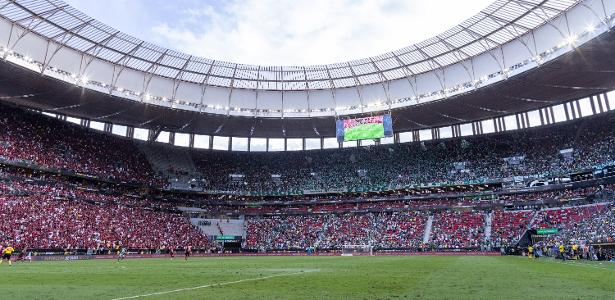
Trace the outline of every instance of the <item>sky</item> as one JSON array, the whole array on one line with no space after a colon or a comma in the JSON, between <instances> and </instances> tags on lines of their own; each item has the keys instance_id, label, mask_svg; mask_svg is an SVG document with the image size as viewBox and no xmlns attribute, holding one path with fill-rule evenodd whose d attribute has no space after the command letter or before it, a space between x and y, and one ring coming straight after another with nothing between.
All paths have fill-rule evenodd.
<instances>
[{"instance_id":1,"label":"sky","mask_svg":"<svg viewBox=\"0 0 615 300\"><path fill-rule=\"evenodd\" d=\"M473 0L469 1L443 0L253 0L65 0L69 4L104 23L138 38L161 46L212 59L251 64L274 65L309 65L341 62L375 55L405 47L440 33L470 17L489 5L494 0Z\"/></svg>"}]
</instances>

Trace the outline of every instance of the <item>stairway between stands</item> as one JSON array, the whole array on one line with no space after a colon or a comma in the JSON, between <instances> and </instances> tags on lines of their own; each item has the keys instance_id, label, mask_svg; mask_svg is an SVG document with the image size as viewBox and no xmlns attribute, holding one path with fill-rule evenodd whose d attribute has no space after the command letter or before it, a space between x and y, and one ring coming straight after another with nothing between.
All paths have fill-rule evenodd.
<instances>
[{"instance_id":1,"label":"stairway between stands","mask_svg":"<svg viewBox=\"0 0 615 300\"><path fill-rule=\"evenodd\" d=\"M491 213L486 214L485 219L485 223L484 234L485 232L484 239L485 241L489 241L491 240L492 230L492 226L493 212L489 212Z\"/></svg>"},{"instance_id":2,"label":"stairway between stands","mask_svg":"<svg viewBox=\"0 0 615 300\"><path fill-rule=\"evenodd\" d=\"M434 217L432 216L434 215L430 215L426 223L425 228L423 239L423 243L426 244L431 240L431 234L433 222Z\"/></svg>"}]
</instances>

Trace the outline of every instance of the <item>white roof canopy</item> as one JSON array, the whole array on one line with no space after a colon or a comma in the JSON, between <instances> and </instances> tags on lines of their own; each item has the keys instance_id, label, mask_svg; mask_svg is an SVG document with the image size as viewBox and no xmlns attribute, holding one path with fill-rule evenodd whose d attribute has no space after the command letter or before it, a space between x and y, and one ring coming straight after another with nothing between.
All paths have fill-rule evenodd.
<instances>
[{"instance_id":1,"label":"white roof canopy","mask_svg":"<svg viewBox=\"0 0 615 300\"><path fill-rule=\"evenodd\" d=\"M538 67L569 52L611 28L615 5L613 1L588 0L497 0L479 13L445 32L419 43L377 56L334 64L303 66L276 66L250 65L207 59L168 49L140 40L101 23L59 0L0 0L0 51L10 61L45 75L100 92L134 101L175 109L229 116L276 118L301 118L328 117L388 111L454 97L509 78Z\"/></svg>"},{"instance_id":2,"label":"white roof canopy","mask_svg":"<svg viewBox=\"0 0 615 300\"><path fill-rule=\"evenodd\" d=\"M428 72L463 61L500 46L533 30L569 9L580 1L574 0L498 0L473 17L437 36L413 45L377 56L334 64L305 66L264 66L240 64L198 57L164 48L125 34L98 21L59 0L0 0L0 15L28 30L65 46L114 64L176 80L222 87L286 91L293 90L332 89L380 83Z\"/></svg>"}]
</instances>

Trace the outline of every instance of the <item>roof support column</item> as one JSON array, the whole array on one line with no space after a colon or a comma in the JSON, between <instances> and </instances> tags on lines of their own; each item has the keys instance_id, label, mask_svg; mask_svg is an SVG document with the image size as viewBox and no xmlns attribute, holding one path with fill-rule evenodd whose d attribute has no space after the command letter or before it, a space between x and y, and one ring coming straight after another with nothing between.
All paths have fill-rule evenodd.
<instances>
[{"instance_id":1,"label":"roof support column","mask_svg":"<svg viewBox=\"0 0 615 300\"><path fill-rule=\"evenodd\" d=\"M479 135L483 134L483 130L482 123L481 121L475 121L471 123L473 124L472 125L473 135Z\"/></svg>"},{"instance_id":2,"label":"roof support column","mask_svg":"<svg viewBox=\"0 0 615 300\"><path fill-rule=\"evenodd\" d=\"M579 102L578 100L574 102L576 105L577 114L579 118L582 117L583 117L580 107L580 100Z\"/></svg>"},{"instance_id":3,"label":"roof support column","mask_svg":"<svg viewBox=\"0 0 615 300\"><path fill-rule=\"evenodd\" d=\"M599 113L601 113L605 112L604 110L603 103L603 99L599 93L598 95L594 96L594 99L597 104L597 106Z\"/></svg>"},{"instance_id":4,"label":"roof support column","mask_svg":"<svg viewBox=\"0 0 615 300\"><path fill-rule=\"evenodd\" d=\"M432 139L440 139L440 128L432 128L431 131L432 135Z\"/></svg>"},{"instance_id":5,"label":"roof support column","mask_svg":"<svg viewBox=\"0 0 615 300\"><path fill-rule=\"evenodd\" d=\"M132 126L127 126L126 134L126 138L127 137L131 139L135 138L134 137L134 127Z\"/></svg>"},{"instance_id":6,"label":"roof support column","mask_svg":"<svg viewBox=\"0 0 615 300\"><path fill-rule=\"evenodd\" d=\"M577 119L577 113L576 108L573 101L566 104L569 108L571 113L571 120Z\"/></svg>"},{"instance_id":7,"label":"roof support column","mask_svg":"<svg viewBox=\"0 0 615 300\"><path fill-rule=\"evenodd\" d=\"M169 139L168 143L172 145L175 145L175 132L170 132L169 135Z\"/></svg>"},{"instance_id":8,"label":"roof support column","mask_svg":"<svg viewBox=\"0 0 615 300\"><path fill-rule=\"evenodd\" d=\"M451 126L452 130L452 134L453 138L456 138L461 136L461 129L460 124L456 124Z\"/></svg>"},{"instance_id":9,"label":"roof support column","mask_svg":"<svg viewBox=\"0 0 615 300\"><path fill-rule=\"evenodd\" d=\"M495 132L502 132L506 131L506 128L504 118L500 117L498 117L493 119ZM517 115L516 116L516 120L518 125L518 129L526 128L525 127L525 122L523 118L523 116Z\"/></svg>"},{"instance_id":10,"label":"roof support column","mask_svg":"<svg viewBox=\"0 0 615 300\"><path fill-rule=\"evenodd\" d=\"M565 103L563 104L565 115L566 121L572 120L571 119L571 115L569 111L568 104L569 103Z\"/></svg>"},{"instance_id":11,"label":"roof support column","mask_svg":"<svg viewBox=\"0 0 615 300\"><path fill-rule=\"evenodd\" d=\"M609 101L608 96L605 92L603 95L602 93L604 101L606 108L607 111L610 111L611 109Z\"/></svg>"},{"instance_id":12,"label":"roof support column","mask_svg":"<svg viewBox=\"0 0 615 300\"><path fill-rule=\"evenodd\" d=\"M413 130L412 133L412 140L413 142L417 142L420 141L420 135L419 130ZM399 134L397 134L397 142L399 142Z\"/></svg>"},{"instance_id":13,"label":"roof support column","mask_svg":"<svg viewBox=\"0 0 615 300\"><path fill-rule=\"evenodd\" d=\"M594 96L590 96L590 103L592 111L592 114L597 114L596 106L594 102L596 100Z\"/></svg>"}]
</instances>

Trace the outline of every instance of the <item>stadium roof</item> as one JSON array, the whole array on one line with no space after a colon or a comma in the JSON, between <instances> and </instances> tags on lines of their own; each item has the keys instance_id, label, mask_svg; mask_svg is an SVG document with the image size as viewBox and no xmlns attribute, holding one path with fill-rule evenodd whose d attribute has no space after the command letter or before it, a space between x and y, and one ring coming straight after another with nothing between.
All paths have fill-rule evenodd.
<instances>
[{"instance_id":1,"label":"stadium roof","mask_svg":"<svg viewBox=\"0 0 615 300\"><path fill-rule=\"evenodd\" d=\"M375 57L339 64L298 67L251 66L210 60L168 50L126 35L90 18L60 1L0 1L0 100L50 112L101 122L167 131L235 137L308 138L335 136L334 119L344 116L392 113L395 133L465 123L533 110L615 89L615 57L611 54L615 44L615 1L498 0L477 15L444 33L415 45Z\"/></svg>"},{"instance_id":2,"label":"stadium roof","mask_svg":"<svg viewBox=\"0 0 615 300\"><path fill-rule=\"evenodd\" d=\"M198 57L161 47L123 33L92 18L59 0L20 0L16 1L2 0L0 4L0 15L29 30L66 46L112 63L172 79L224 87L272 90L299 90L340 88L379 83L432 71L462 61L500 46L537 28L577 4L579 0L498 0L473 17L439 35L407 47L372 57L334 64L305 66L265 66L240 64Z\"/></svg>"}]
</instances>

